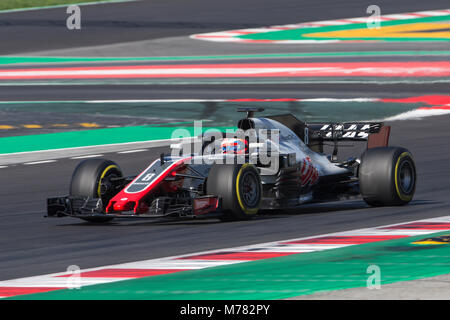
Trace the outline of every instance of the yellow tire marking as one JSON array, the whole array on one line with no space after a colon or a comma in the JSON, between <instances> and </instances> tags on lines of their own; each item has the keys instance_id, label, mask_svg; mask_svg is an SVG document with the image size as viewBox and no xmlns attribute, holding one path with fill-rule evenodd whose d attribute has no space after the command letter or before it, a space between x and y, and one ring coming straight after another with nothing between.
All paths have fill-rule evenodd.
<instances>
[{"instance_id":1,"label":"yellow tire marking","mask_svg":"<svg viewBox=\"0 0 450 320\"><path fill-rule=\"evenodd\" d=\"M406 201L411 201L413 197L413 195L406 195L401 192L398 179L398 171L399 165L401 161L404 157L408 156L412 158L412 156L409 152L405 152L401 154L397 161L395 169L395 185L397 193L401 200Z\"/></svg>"},{"instance_id":2,"label":"yellow tire marking","mask_svg":"<svg viewBox=\"0 0 450 320\"><path fill-rule=\"evenodd\" d=\"M413 242L412 244L427 245L431 245L438 244L436 245L444 244L448 244L448 242L431 241L415 241L417 242Z\"/></svg>"},{"instance_id":3,"label":"yellow tire marking","mask_svg":"<svg viewBox=\"0 0 450 320\"><path fill-rule=\"evenodd\" d=\"M80 126L87 128L96 128L101 126L96 123L79 123Z\"/></svg>"},{"instance_id":4,"label":"yellow tire marking","mask_svg":"<svg viewBox=\"0 0 450 320\"><path fill-rule=\"evenodd\" d=\"M70 125L66 124L52 124L52 127L67 127Z\"/></svg>"},{"instance_id":5,"label":"yellow tire marking","mask_svg":"<svg viewBox=\"0 0 450 320\"><path fill-rule=\"evenodd\" d=\"M99 198L101 198L101 184L102 180L106 175L108 171L114 168L118 170L120 169L115 165L110 165L103 171L99 181L97 193Z\"/></svg>"},{"instance_id":6,"label":"yellow tire marking","mask_svg":"<svg viewBox=\"0 0 450 320\"><path fill-rule=\"evenodd\" d=\"M240 196L239 185L241 175L243 170L247 167L252 165L248 163L246 163L241 167L236 179L236 190L238 202L241 208L244 212L245 214L250 215L255 214L258 212L259 208L248 208L244 205Z\"/></svg>"},{"instance_id":7,"label":"yellow tire marking","mask_svg":"<svg viewBox=\"0 0 450 320\"><path fill-rule=\"evenodd\" d=\"M96 123L83 123L71 124L57 123L55 124L48 124L44 125L34 124L20 124L16 126L8 125L0 125L0 130L4 130L15 129L19 128L17 126L28 129L32 129L53 128L64 128L72 126L78 126L86 128L98 128L102 126Z\"/></svg>"}]
</instances>

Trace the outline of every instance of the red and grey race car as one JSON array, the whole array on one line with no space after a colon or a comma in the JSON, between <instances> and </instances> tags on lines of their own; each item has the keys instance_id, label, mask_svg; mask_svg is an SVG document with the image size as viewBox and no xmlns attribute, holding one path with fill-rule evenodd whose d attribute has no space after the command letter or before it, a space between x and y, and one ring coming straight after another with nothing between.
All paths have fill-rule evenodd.
<instances>
[{"instance_id":1,"label":"red and grey race car","mask_svg":"<svg viewBox=\"0 0 450 320\"><path fill-rule=\"evenodd\" d=\"M213 132L197 137L198 151L191 153L192 142L173 146L171 155L162 155L137 176L125 177L117 163L102 159L89 159L80 163L73 173L68 196L47 199L47 216L52 217L70 216L93 222L106 222L118 217L139 218L173 217L178 218L219 217L224 220L240 220L249 219L263 209L286 209L297 208L306 203L333 201L360 195L370 206L394 206L408 204L413 198L416 182L416 167L411 153L402 147L388 147L390 128L380 123L304 123L291 114L275 116L255 117L253 113L262 109L243 108L248 116L238 122L238 130L232 134L224 132ZM367 149L362 156L342 161L337 160L339 145L343 141L367 141ZM324 145L333 145L332 154L324 154Z\"/></svg>"}]
</instances>

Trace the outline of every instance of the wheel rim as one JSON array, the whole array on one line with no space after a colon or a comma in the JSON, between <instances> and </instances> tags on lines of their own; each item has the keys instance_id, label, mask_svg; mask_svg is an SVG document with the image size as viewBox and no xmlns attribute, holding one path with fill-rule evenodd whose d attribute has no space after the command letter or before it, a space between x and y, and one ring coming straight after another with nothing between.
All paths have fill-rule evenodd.
<instances>
[{"instance_id":1,"label":"wheel rim","mask_svg":"<svg viewBox=\"0 0 450 320\"><path fill-rule=\"evenodd\" d=\"M406 160L401 163L399 170L399 175L400 187L403 193L406 194L410 194L413 190L415 183L415 172L412 163L408 160Z\"/></svg>"},{"instance_id":2,"label":"wheel rim","mask_svg":"<svg viewBox=\"0 0 450 320\"><path fill-rule=\"evenodd\" d=\"M260 191L258 177L252 172L246 172L243 176L241 181L242 198L244 203L246 207L252 208L257 206L259 201L259 195Z\"/></svg>"},{"instance_id":3,"label":"wheel rim","mask_svg":"<svg viewBox=\"0 0 450 320\"><path fill-rule=\"evenodd\" d=\"M112 178L116 178L122 176L121 172L116 168L113 168L108 171L109 170L105 170L105 172L100 179L98 183L98 197L102 200L104 208L107 206L110 200L115 194L114 190L113 185L111 181Z\"/></svg>"}]
</instances>

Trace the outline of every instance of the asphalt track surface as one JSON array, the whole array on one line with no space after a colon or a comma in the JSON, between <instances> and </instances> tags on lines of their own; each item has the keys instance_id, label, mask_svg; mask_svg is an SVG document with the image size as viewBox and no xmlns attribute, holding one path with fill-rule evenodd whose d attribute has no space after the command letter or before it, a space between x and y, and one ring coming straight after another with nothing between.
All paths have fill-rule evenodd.
<instances>
[{"instance_id":1,"label":"asphalt track surface","mask_svg":"<svg viewBox=\"0 0 450 320\"><path fill-rule=\"evenodd\" d=\"M66 9L62 8L40 11L30 11L0 14L0 43L8 45L0 45L0 55L72 48L86 47L144 40L186 36L190 34L300 22L365 16L367 7L374 2L367 0L348 0L344 1L324 0L307 1L291 0L248 0L244 2L237 0L220 1L202 0L192 0L188 2L184 0L144 0L130 3L116 3L82 7L82 29L78 31L69 31L66 27ZM378 0L376 4L381 8L383 14L409 12L448 8L448 0L415 1L405 0ZM241 46L231 46L239 51L249 47ZM184 44L177 46L179 55L183 49ZM280 51L279 46L271 46L276 51ZM204 46L214 48L216 45L204 44ZM133 56L133 52L127 51L126 55ZM197 43L193 47L203 44Z\"/></svg>"},{"instance_id":2,"label":"asphalt track surface","mask_svg":"<svg viewBox=\"0 0 450 320\"><path fill-rule=\"evenodd\" d=\"M376 84L352 83L325 83L277 84L244 84L210 85L206 84L198 85L187 84L183 85L120 85L109 86L105 85L71 86L59 85L31 86L17 86L5 87L0 92L0 101L48 101L81 100L163 99L238 99L253 98L257 99L278 98L316 98L320 97L331 98L355 98L364 97L387 98L398 98L423 95L444 94L448 92L449 83L427 83L385 84L381 82Z\"/></svg>"},{"instance_id":3,"label":"asphalt track surface","mask_svg":"<svg viewBox=\"0 0 450 320\"><path fill-rule=\"evenodd\" d=\"M448 215L450 210L450 154L448 150L450 135L448 128L450 115L418 121L399 121L393 123L393 134L391 144L408 147L415 156L419 176L416 197L410 205L402 207L370 208L361 199L331 204L310 205L300 210L287 214L265 213L251 221L222 223L215 219L186 221L117 220L107 224L91 224L75 219L65 218L59 219L43 218L46 198L65 194L74 168L79 160L61 160L55 163L32 165L18 165L0 169L0 178L3 182L0 188L0 231L2 235L0 247L0 280L63 271L72 264L85 268L188 253L314 235ZM127 174L133 174L142 169L164 149L158 148L148 152L129 155L113 153L103 155L117 162Z\"/></svg>"},{"instance_id":4,"label":"asphalt track surface","mask_svg":"<svg viewBox=\"0 0 450 320\"><path fill-rule=\"evenodd\" d=\"M44 219L45 199L52 196L63 195L67 192L71 174L79 160L65 159L49 164L15 165L0 169L0 280L64 271L70 264L86 268L173 255L307 236L448 215L450 210L450 186L449 115L416 121L394 121L391 144L403 146L411 150L416 159L419 177L415 200L408 207L370 208L361 200L308 206L290 214L265 213L251 221L222 223L217 220L179 221L119 220L106 224L91 224L75 219ZM0 47L0 54L18 54L57 49L76 52L76 48L143 40L160 41L160 54L171 55L167 48L175 52L193 53L199 50L206 54L223 51L224 47L233 48L228 51L262 50L263 46L219 45L203 42L190 42L190 47L183 42L164 42L166 37L178 37L196 33L339 18L363 16L370 1L348 0L344 4L330 0L301 3L297 0L269 1L254 0L244 2L233 0L225 2L201 0L190 1L188 7L185 0L152 0L140 2L87 7L83 9L84 29L78 33L67 31L65 27L65 9L0 14L0 41L9 45ZM448 84L410 84L351 84L233 85L133 86L129 85L103 86L24 86L0 87L0 100L137 99L190 98L285 98L350 97L401 97L426 94L440 94L448 92ZM135 174L166 149L155 148L148 152L129 154L110 153L103 156L118 162L126 174ZM447 8L448 1L387 1L378 1L383 13L396 13ZM274 52L299 51L298 47L264 46L264 50ZM442 44L427 44L427 48L444 48ZM402 44L402 48L414 49L416 44ZM318 47L307 46L308 50L316 51ZM139 52L126 51L130 56ZM320 50L329 50L331 46L325 46ZM91 49L84 52L90 54L96 51ZM380 50L387 46L375 45ZM353 46L340 46L347 50Z\"/></svg>"}]
</instances>

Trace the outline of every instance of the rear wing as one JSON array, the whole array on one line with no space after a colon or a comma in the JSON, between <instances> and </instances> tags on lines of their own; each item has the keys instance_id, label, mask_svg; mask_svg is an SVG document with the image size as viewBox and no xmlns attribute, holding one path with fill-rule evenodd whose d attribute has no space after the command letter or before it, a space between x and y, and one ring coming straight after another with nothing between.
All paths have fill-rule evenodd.
<instances>
[{"instance_id":1,"label":"rear wing","mask_svg":"<svg viewBox=\"0 0 450 320\"><path fill-rule=\"evenodd\" d=\"M370 134L379 133L384 124L379 122L375 123L351 123L312 123L306 124L305 130L307 130L307 134L305 134L305 138L309 139L309 141L319 140L324 141L364 141L368 140ZM308 140L304 142L308 144Z\"/></svg>"},{"instance_id":2,"label":"rear wing","mask_svg":"<svg viewBox=\"0 0 450 320\"><path fill-rule=\"evenodd\" d=\"M342 141L367 141L367 148L383 147L388 146L391 126L384 126L382 122L364 123L342 123L338 124L334 123L326 124L308 124L306 128L305 139L305 143L313 150L320 153L323 153L324 142L330 141L334 143L334 148L332 156L332 160L337 161L338 143Z\"/></svg>"},{"instance_id":3,"label":"rear wing","mask_svg":"<svg viewBox=\"0 0 450 320\"><path fill-rule=\"evenodd\" d=\"M307 144L316 141L367 141L371 135L380 133L385 125L381 122L353 122L331 123L306 123L298 119L293 114L281 115L267 116L266 118L274 120L282 124L290 129L303 141ZM252 126L250 126L241 121L238 127L246 129Z\"/></svg>"},{"instance_id":4,"label":"rear wing","mask_svg":"<svg viewBox=\"0 0 450 320\"><path fill-rule=\"evenodd\" d=\"M298 119L293 114L287 114L283 115L269 116L267 118L277 121L289 128L303 141L313 150L322 154L325 141L334 143L333 159L336 154L337 156L338 143L344 141L367 141L367 148L387 146L389 142L390 132L390 127L385 125L381 122L354 122L332 123L306 123Z\"/></svg>"}]
</instances>

